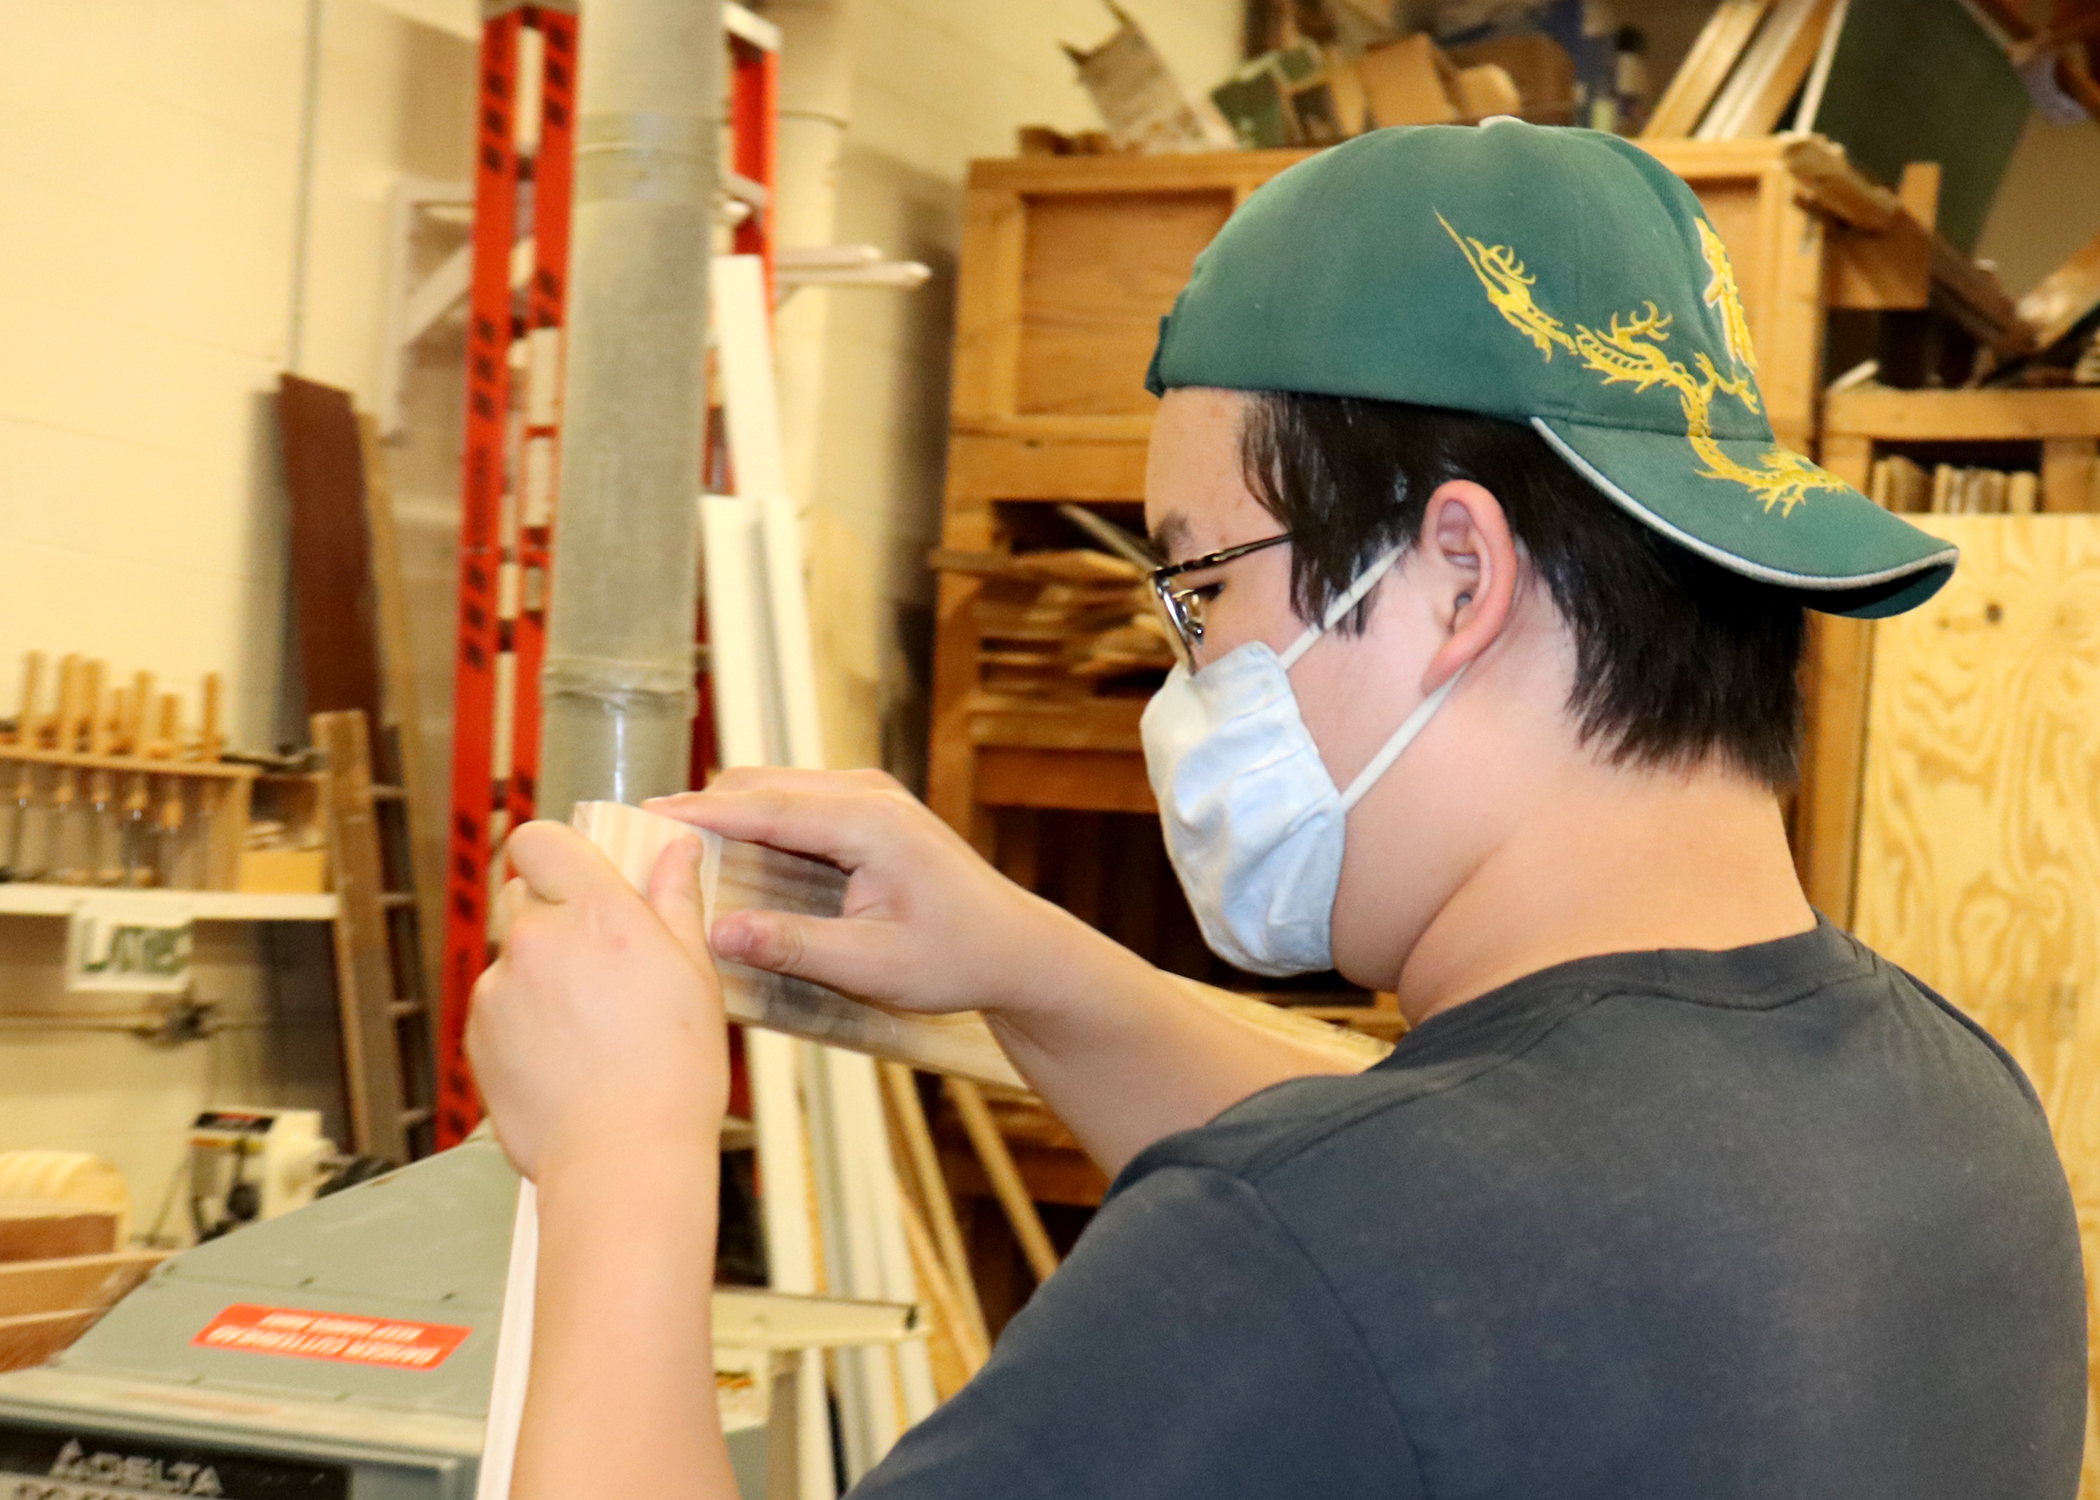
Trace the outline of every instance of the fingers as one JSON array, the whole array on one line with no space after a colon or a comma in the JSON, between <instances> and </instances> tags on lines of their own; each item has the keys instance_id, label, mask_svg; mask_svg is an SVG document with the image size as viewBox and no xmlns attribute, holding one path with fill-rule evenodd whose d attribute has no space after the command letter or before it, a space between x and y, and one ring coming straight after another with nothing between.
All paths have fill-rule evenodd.
<instances>
[{"instance_id":1,"label":"fingers","mask_svg":"<svg viewBox=\"0 0 2100 1500\"><path fill-rule=\"evenodd\" d=\"M795 773L795 782L687 794L649 801L648 810L739 840L760 843L833 862L849 872L870 861L878 851L893 847L904 823L918 808L900 789L891 794L861 782L845 786L818 784L832 779L828 773Z\"/></svg>"},{"instance_id":2,"label":"fingers","mask_svg":"<svg viewBox=\"0 0 2100 1500\"><path fill-rule=\"evenodd\" d=\"M699 838L682 835L659 855L646 892L649 904L684 949L698 963L710 963L697 868L702 850Z\"/></svg>"},{"instance_id":3,"label":"fingers","mask_svg":"<svg viewBox=\"0 0 2100 1500\"><path fill-rule=\"evenodd\" d=\"M781 767L752 766L727 768L719 772L704 792L744 792L758 790L826 791L838 793L864 793L874 791L902 791L901 784L885 772L873 769L827 770ZM681 793L651 801L673 801L696 793Z\"/></svg>"},{"instance_id":4,"label":"fingers","mask_svg":"<svg viewBox=\"0 0 2100 1500\"><path fill-rule=\"evenodd\" d=\"M512 868L532 898L557 903L598 892L627 889L627 880L589 840L568 825L539 819L519 826L510 836L505 846Z\"/></svg>"}]
</instances>

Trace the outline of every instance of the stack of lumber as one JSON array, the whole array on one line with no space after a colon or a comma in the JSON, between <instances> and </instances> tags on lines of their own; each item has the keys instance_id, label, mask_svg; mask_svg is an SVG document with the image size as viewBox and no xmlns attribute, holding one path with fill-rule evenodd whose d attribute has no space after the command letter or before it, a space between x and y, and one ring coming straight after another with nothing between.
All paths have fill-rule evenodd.
<instances>
[{"instance_id":1,"label":"stack of lumber","mask_svg":"<svg viewBox=\"0 0 2100 1500\"><path fill-rule=\"evenodd\" d=\"M20 1369L47 1360L77 1339L105 1310L134 1287L166 1256L163 1252L121 1250L118 1246L119 1212L40 1200L0 1200L0 1370Z\"/></svg>"},{"instance_id":2,"label":"stack of lumber","mask_svg":"<svg viewBox=\"0 0 2100 1500\"><path fill-rule=\"evenodd\" d=\"M982 591L976 604L980 685L987 692L1032 698L1077 698L1132 682L1149 687L1174 664L1171 634L1154 605L1144 573L1136 564L1100 551L1082 549L1018 553L935 549L929 560L939 571L982 580Z\"/></svg>"}]
</instances>

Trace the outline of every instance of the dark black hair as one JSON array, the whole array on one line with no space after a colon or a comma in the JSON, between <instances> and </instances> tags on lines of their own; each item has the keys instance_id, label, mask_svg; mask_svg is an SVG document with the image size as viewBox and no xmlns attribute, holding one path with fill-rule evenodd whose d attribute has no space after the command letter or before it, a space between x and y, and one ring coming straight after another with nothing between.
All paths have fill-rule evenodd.
<instances>
[{"instance_id":1,"label":"dark black hair","mask_svg":"<svg viewBox=\"0 0 2100 1500\"><path fill-rule=\"evenodd\" d=\"M1777 791L1791 787L1796 775L1802 699L1796 678L1806 621L1799 599L1711 563L1638 521L1578 474L1529 426L1478 414L1380 400L1292 393L1251 395L1240 433L1242 465L1252 493L1292 533L1293 603L1302 618L1317 619L1380 552L1418 539L1428 496L1444 481L1470 479L1497 496L1521 551L1571 629L1578 659L1569 708L1584 741L1604 744L1615 763L1687 768L1717 757ZM1361 610L1339 628L1361 629Z\"/></svg>"}]
</instances>

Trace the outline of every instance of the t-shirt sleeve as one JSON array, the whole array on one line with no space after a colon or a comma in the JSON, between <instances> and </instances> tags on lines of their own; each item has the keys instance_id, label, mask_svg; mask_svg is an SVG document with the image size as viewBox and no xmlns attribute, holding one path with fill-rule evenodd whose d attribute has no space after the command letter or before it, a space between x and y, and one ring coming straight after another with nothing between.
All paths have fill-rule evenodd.
<instances>
[{"instance_id":1,"label":"t-shirt sleeve","mask_svg":"<svg viewBox=\"0 0 2100 1500\"><path fill-rule=\"evenodd\" d=\"M968 1386L919 1425L851 1493L850 1500L1088 1500L1377 1495L1387 1500L1415 1500L1421 1494L1413 1456L1372 1360L1317 1269L1251 1185L1228 1173L1205 1167L1166 1166L1110 1198L1064 1264L1005 1329L988 1364Z\"/></svg>"}]
</instances>

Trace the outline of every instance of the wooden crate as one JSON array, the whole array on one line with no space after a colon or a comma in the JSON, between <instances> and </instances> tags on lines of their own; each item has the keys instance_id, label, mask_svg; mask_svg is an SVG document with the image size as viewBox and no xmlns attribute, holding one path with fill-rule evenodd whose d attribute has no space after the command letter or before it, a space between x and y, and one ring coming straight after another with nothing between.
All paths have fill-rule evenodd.
<instances>
[{"instance_id":1,"label":"wooden crate","mask_svg":"<svg viewBox=\"0 0 2100 1500\"><path fill-rule=\"evenodd\" d=\"M1130 521L1141 504L1152 401L1142 383L1159 324L1200 250L1240 200L1307 152L1275 151L1165 157L1043 157L974 163L965 207L943 543L961 551L1013 547L1017 515L1055 501L1114 508ZM1781 441L1814 454L1828 308L1942 308L1989 342L2016 348L2020 326L2002 290L1937 239L1896 195L1864 181L1825 142L1772 138L1731 142L1656 141L1645 145L1696 189L1732 256L1751 326L1769 413ZM1066 807L1108 812L1152 809L1136 741L1137 703L1087 701L1050 709L987 694L980 679L975 581L945 576L938 592L928 801L988 854L995 850L995 807Z\"/></svg>"}]
</instances>

